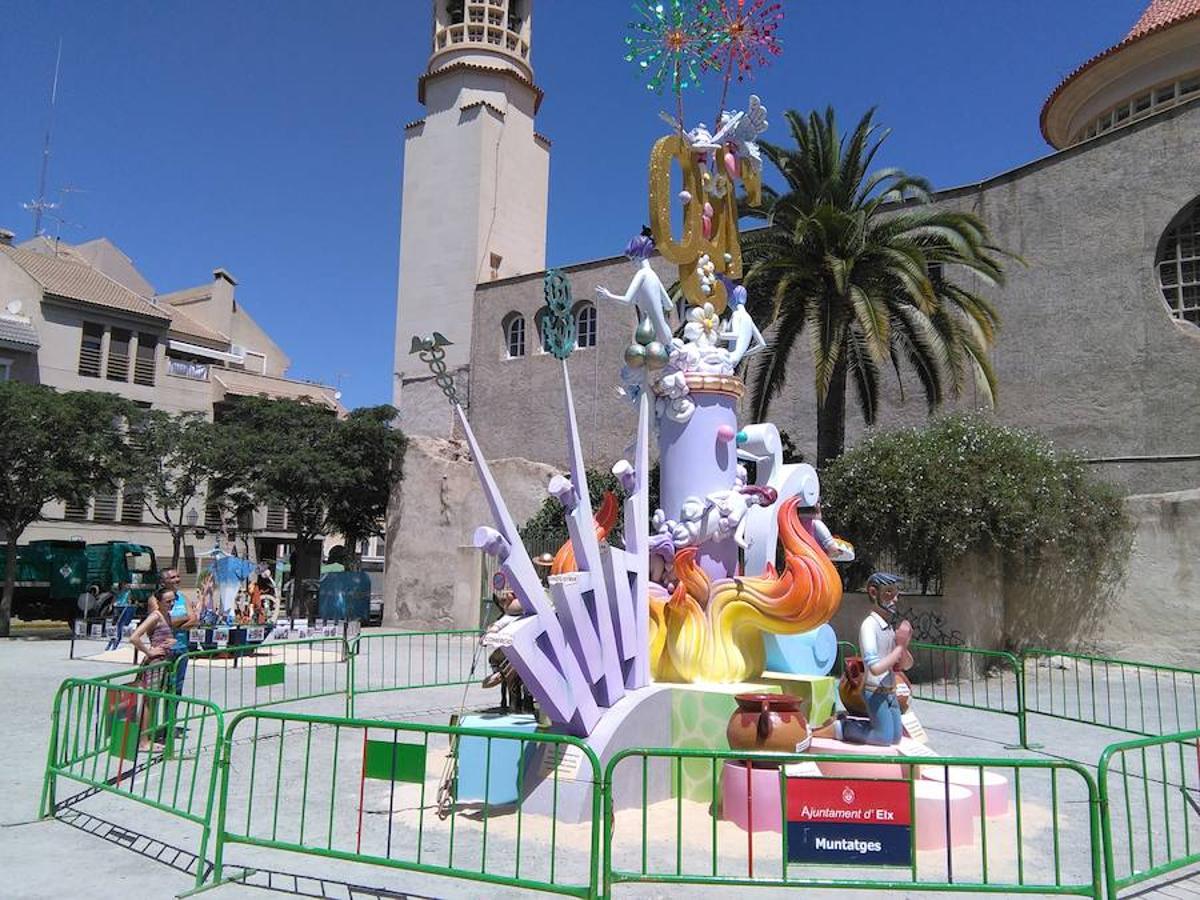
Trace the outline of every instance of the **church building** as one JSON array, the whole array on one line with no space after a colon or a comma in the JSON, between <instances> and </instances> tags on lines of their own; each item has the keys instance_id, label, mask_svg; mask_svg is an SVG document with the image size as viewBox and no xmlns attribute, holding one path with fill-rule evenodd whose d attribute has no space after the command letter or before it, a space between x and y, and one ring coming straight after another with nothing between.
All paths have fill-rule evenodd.
<instances>
[{"instance_id":1,"label":"church building","mask_svg":"<svg viewBox=\"0 0 1200 900\"><path fill-rule=\"evenodd\" d=\"M1093 462L1096 472L1138 495L1200 487L1200 0L1153 0L1124 37L1083 64L1052 90L1040 113L1049 154L1005 173L981 173L979 182L939 192L936 203L981 215L998 245L1020 256L1001 288L978 287L993 299L1003 321L993 354L1000 394L993 414L1003 423L1030 428ZM446 356L486 454L563 465L558 361L543 350L536 322L542 302L549 142L536 131L535 118L542 96L531 64L532 0L436 0L432 55L418 86L427 114L406 128L394 397L408 433L452 437L451 410L428 372L409 352L412 335L439 331L453 342ZM562 267L571 281L579 340L569 365L589 462L607 468L622 455L633 427L633 408L616 392L618 364L634 323L628 306L592 302L598 284L622 291L634 269L624 257L608 257ZM800 350L787 386L771 407L771 417L811 461L815 456L816 408L811 367ZM927 417L922 396L893 381L880 411L879 427L919 424ZM847 408L847 444L860 439L864 426L852 401ZM671 265L654 262L666 284L674 279ZM976 406L969 392L947 408Z\"/></svg>"}]
</instances>

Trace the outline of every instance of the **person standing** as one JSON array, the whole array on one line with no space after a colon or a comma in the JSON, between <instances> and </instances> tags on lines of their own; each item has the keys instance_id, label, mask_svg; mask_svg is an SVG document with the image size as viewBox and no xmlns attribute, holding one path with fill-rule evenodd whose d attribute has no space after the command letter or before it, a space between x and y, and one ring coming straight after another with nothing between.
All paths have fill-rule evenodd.
<instances>
[{"instance_id":1,"label":"person standing","mask_svg":"<svg viewBox=\"0 0 1200 900\"><path fill-rule=\"evenodd\" d=\"M124 629L132 620L136 611L136 607L132 600L131 585L127 582L121 582L113 599L116 620L113 634L106 649L111 651L117 649L124 636Z\"/></svg>"},{"instance_id":2,"label":"person standing","mask_svg":"<svg viewBox=\"0 0 1200 900\"><path fill-rule=\"evenodd\" d=\"M139 686L147 691L164 692L170 671L170 655L175 643L175 635L171 626L169 615L163 609L157 594L149 600L147 615L129 639L133 647L145 657L138 681ZM139 737L139 750L149 750L151 746L151 737L156 728L155 713L158 698L154 696L144 696L140 718Z\"/></svg>"},{"instance_id":3,"label":"person standing","mask_svg":"<svg viewBox=\"0 0 1200 900\"><path fill-rule=\"evenodd\" d=\"M171 660L177 660L173 688L175 694L182 695L185 681L187 665L187 654L189 647L189 632L199 621L199 612L195 605L189 602L179 587L181 579L177 569L167 569L160 575L158 596L161 607L169 618L169 623L175 638L169 654Z\"/></svg>"}]
</instances>

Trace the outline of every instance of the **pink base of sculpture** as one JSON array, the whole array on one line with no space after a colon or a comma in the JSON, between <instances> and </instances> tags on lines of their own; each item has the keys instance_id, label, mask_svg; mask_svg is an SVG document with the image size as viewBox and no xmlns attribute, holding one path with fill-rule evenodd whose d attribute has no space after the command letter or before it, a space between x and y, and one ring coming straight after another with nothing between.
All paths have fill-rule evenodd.
<instances>
[{"instance_id":1,"label":"pink base of sculpture","mask_svg":"<svg viewBox=\"0 0 1200 900\"><path fill-rule=\"evenodd\" d=\"M1001 817L1009 813L1009 799L1008 779L1000 773L984 770L983 775L984 803L983 809L987 818ZM971 797L974 815L978 816L980 812L979 794L980 780L980 771L976 768L952 767L948 768L950 784L967 790ZM922 779L930 781L940 785L944 782L946 769L939 766L922 766L920 774Z\"/></svg>"},{"instance_id":2,"label":"pink base of sculpture","mask_svg":"<svg viewBox=\"0 0 1200 900\"><path fill-rule=\"evenodd\" d=\"M781 821L780 774L778 768L751 768L748 783L746 763L739 761L731 760L724 763L721 779L721 818L732 822L743 830L781 832Z\"/></svg>"}]
</instances>

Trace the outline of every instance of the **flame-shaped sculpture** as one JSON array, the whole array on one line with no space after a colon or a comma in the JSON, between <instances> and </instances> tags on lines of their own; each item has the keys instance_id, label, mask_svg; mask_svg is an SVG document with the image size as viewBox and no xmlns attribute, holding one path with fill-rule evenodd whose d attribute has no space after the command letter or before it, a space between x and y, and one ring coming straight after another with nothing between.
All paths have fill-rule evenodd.
<instances>
[{"instance_id":1,"label":"flame-shaped sculpture","mask_svg":"<svg viewBox=\"0 0 1200 900\"><path fill-rule=\"evenodd\" d=\"M842 595L841 579L828 557L801 524L796 512L800 498L790 498L781 505L778 516L779 530L787 562L781 575L769 570L766 576L711 579L696 562L697 548L680 549L674 561L679 583L668 600L656 592L650 595L650 643L652 672L657 681L736 683L761 675L765 658L761 633L792 634L808 631L828 622L837 611Z\"/></svg>"},{"instance_id":2,"label":"flame-shaped sculpture","mask_svg":"<svg viewBox=\"0 0 1200 900\"><path fill-rule=\"evenodd\" d=\"M606 491L603 496L600 507L594 518L597 543L603 543L618 519L618 503L614 492ZM550 575L558 575L578 571L578 567L572 543L569 538L557 551L551 564Z\"/></svg>"}]
</instances>

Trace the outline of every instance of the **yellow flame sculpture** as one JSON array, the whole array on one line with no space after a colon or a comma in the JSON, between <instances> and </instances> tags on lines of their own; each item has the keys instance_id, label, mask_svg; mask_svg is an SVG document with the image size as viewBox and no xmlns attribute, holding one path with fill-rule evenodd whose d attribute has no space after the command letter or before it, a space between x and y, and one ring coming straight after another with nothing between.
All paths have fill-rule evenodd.
<instances>
[{"instance_id":1,"label":"yellow flame sculpture","mask_svg":"<svg viewBox=\"0 0 1200 900\"><path fill-rule=\"evenodd\" d=\"M696 562L697 548L685 548L676 555L675 568L680 581L669 599L654 591L650 599L650 631L651 669L656 681L736 683L760 676L766 658L761 633L794 634L808 631L828 622L837 611L842 595L840 576L826 554L802 526L795 512L799 498L788 498L779 510L779 529L787 560L782 575L770 570L766 576L725 578L712 581Z\"/></svg>"}]
</instances>

